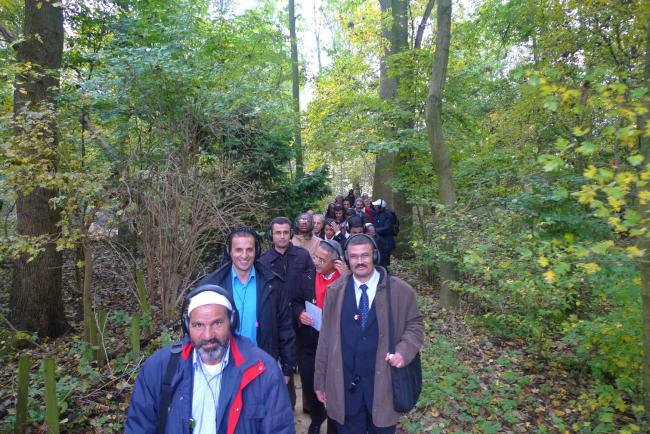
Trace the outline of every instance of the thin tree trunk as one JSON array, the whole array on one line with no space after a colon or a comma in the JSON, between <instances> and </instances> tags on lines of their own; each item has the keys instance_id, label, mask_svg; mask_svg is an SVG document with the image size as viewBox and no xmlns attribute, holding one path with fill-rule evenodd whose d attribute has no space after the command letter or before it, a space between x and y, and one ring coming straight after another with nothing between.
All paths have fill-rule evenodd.
<instances>
[{"instance_id":1,"label":"thin tree trunk","mask_svg":"<svg viewBox=\"0 0 650 434\"><path fill-rule=\"evenodd\" d=\"M414 49L417 50L421 48L422 38L423 40L424 31L426 28L426 23L427 23L436 0L428 0L423 16L417 30L416 35L414 42Z\"/></svg>"},{"instance_id":2,"label":"thin tree trunk","mask_svg":"<svg viewBox=\"0 0 650 434\"><path fill-rule=\"evenodd\" d=\"M314 28L314 32L316 43L316 47L318 66L318 73L320 74L322 70L321 48L320 27L320 23L318 19L318 9L316 5L316 1L314 1L313 4Z\"/></svg>"},{"instance_id":3,"label":"thin tree trunk","mask_svg":"<svg viewBox=\"0 0 650 434\"><path fill-rule=\"evenodd\" d=\"M637 263L641 276L641 293L643 309L644 353L643 368L644 390L644 400L646 419L650 421L650 239L646 236L641 236L638 244L641 249L645 250L645 254ZM650 88L650 20L647 25L645 64L644 80L646 88ZM640 150L644 157L646 165L650 160L650 139L647 135L641 134L639 140ZM639 116L638 121L638 128L642 130L646 128L647 123L650 119L647 113ZM641 215L646 219L650 211L650 204L639 205ZM650 111L650 101L646 95L646 106ZM650 186L646 184L641 190L650 191Z\"/></svg>"},{"instance_id":4,"label":"thin tree trunk","mask_svg":"<svg viewBox=\"0 0 650 434\"><path fill-rule=\"evenodd\" d=\"M292 76L293 109L294 113L294 144L296 163L296 178L302 178L304 173L303 153L301 135L300 108L300 79L298 65L298 55L296 29L295 6L294 0L289 0L289 23L291 50Z\"/></svg>"},{"instance_id":5,"label":"thin tree trunk","mask_svg":"<svg viewBox=\"0 0 650 434\"><path fill-rule=\"evenodd\" d=\"M82 298L84 322L84 331L86 342L92 345L96 345L95 318L92 305L92 278L94 262L92 248L86 233L86 237L83 239L82 244L84 263L84 268L83 287Z\"/></svg>"},{"instance_id":6,"label":"thin tree trunk","mask_svg":"<svg viewBox=\"0 0 650 434\"><path fill-rule=\"evenodd\" d=\"M451 0L438 0L437 11L437 25L436 48L426 111L426 121L434 168L437 176L439 188L439 199L449 210L456 206L457 199L456 191L453 179L452 165L448 147L444 139L442 121L442 101L449 57L451 34ZM454 309L458 304L458 295L451 288L451 283L458 280L458 274L455 264L451 261L443 261L440 265L441 288L440 293L442 307ZM447 237L447 242L440 247L447 253L451 253L454 243L455 236Z\"/></svg>"},{"instance_id":7,"label":"thin tree trunk","mask_svg":"<svg viewBox=\"0 0 650 434\"><path fill-rule=\"evenodd\" d=\"M59 213L50 207L50 200L56 196L56 190L38 185L31 190L17 184L16 189L17 231L20 236L47 236L50 240L33 260L24 255L15 262L13 286L10 297L11 320L19 328L37 332L42 336L59 336L67 329L62 300L62 256L56 249L54 241L58 234ZM29 132L21 128L20 116L27 107L30 111L44 111L47 124L43 131L44 138L25 153L36 154L47 162L50 172L55 173L57 164L56 153L58 142L58 129L53 111L56 107L55 93L59 87L59 70L61 66L64 34L63 27L63 15L61 6L49 1L26 0L22 42L16 44L18 64L31 66L17 76L14 94L14 116L16 123L14 134L17 141L27 141Z\"/></svg>"}]
</instances>

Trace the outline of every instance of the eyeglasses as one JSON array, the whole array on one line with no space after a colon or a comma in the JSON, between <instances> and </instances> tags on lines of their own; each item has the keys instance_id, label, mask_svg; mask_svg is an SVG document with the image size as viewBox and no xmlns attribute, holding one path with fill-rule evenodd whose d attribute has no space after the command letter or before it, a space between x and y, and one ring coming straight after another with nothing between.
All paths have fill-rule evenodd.
<instances>
[{"instance_id":1,"label":"eyeglasses","mask_svg":"<svg viewBox=\"0 0 650 434\"><path fill-rule=\"evenodd\" d=\"M315 264L321 264L327 261L327 259L323 258L313 255L311 257Z\"/></svg>"},{"instance_id":2,"label":"eyeglasses","mask_svg":"<svg viewBox=\"0 0 650 434\"><path fill-rule=\"evenodd\" d=\"M357 261L361 260L366 261L372 256L368 253L364 253L359 255L355 254L350 254L349 256L349 260L352 261Z\"/></svg>"}]
</instances>

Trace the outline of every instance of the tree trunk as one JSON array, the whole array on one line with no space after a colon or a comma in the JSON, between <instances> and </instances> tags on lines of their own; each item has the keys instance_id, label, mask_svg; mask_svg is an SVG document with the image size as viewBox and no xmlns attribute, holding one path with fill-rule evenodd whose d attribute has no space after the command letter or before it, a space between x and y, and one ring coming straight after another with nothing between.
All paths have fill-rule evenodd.
<instances>
[{"instance_id":1,"label":"tree trunk","mask_svg":"<svg viewBox=\"0 0 650 434\"><path fill-rule=\"evenodd\" d=\"M294 113L294 146L296 162L296 178L298 179L303 177L304 172L303 153L301 135L300 108L300 78L298 66L298 55L296 29L295 6L294 0L289 0L289 24L291 49L292 77L293 109Z\"/></svg>"},{"instance_id":2,"label":"tree trunk","mask_svg":"<svg viewBox=\"0 0 650 434\"><path fill-rule=\"evenodd\" d=\"M437 176L439 188L439 198L442 204L449 209L455 208L457 199L456 190L453 180L452 165L449 150L444 138L442 127L442 101L449 57L451 33L451 0L438 0L437 11L437 25L436 48L427 104L426 109L426 122L434 168ZM458 304L458 295L451 288L450 284L458 279L458 272L453 261L443 261L440 265L441 288L440 295L442 307L454 309ZM446 243L439 247L449 254L453 248L455 236L447 237Z\"/></svg>"},{"instance_id":3,"label":"tree trunk","mask_svg":"<svg viewBox=\"0 0 650 434\"><path fill-rule=\"evenodd\" d=\"M321 48L320 27L320 23L318 17L318 13L320 8L317 8L316 1L313 1L313 13L314 21L313 19L314 29L314 33L316 44L316 48L318 67L318 74L322 73L322 61Z\"/></svg>"},{"instance_id":4,"label":"tree trunk","mask_svg":"<svg viewBox=\"0 0 650 434\"><path fill-rule=\"evenodd\" d=\"M59 336L67 329L62 300L62 258L53 241L59 232L57 226L60 217L58 212L50 207L49 200L56 196L56 191L48 187L38 186L31 190L17 184L16 189L17 231L20 236L47 236L50 240L32 261L26 254L15 262L13 287L10 298L11 320L18 328L38 332L40 336ZM47 124L39 141L33 146L19 146L27 158L36 154L45 161L51 174L56 171L56 150L58 143L58 131L53 110L56 103L54 96L59 86L58 70L61 66L64 33L62 8L49 1L26 0L23 33L24 40L17 44L17 60L20 65L31 65L16 77L14 96L14 116L16 123L14 134L18 142L27 142L35 139L26 137L29 133L22 128L18 119L26 108L31 111L44 111Z\"/></svg>"},{"instance_id":5,"label":"tree trunk","mask_svg":"<svg viewBox=\"0 0 650 434\"><path fill-rule=\"evenodd\" d=\"M84 333L86 341L93 346L97 343L96 338L95 315L94 315L92 299L92 280L94 261L92 247L86 233L82 243L84 263L84 270L82 298L84 325Z\"/></svg>"},{"instance_id":6,"label":"tree trunk","mask_svg":"<svg viewBox=\"0 0 650 434\"><path fill-rule=\"evenodd\" d=\"M393 197L393 191L390 185L390 181L393 175L393 170L395 155L394 153L381 153L376 155L373 183L372 199L377 199L382 198L392 206L394 206ZM383 26L382 31L382 35L388 44L380 61L379 95L382 100L387 101L392 101L395 97L397 90L397 80L395 76L390 76L388 69L388 60L392 53L393 41L393 35L391 27ZM388 14L391 10L392 4L391 0L380 0L380 4L382 15Z\"/></svg>"},{"instance_id":7,"label":"tree trunk","mask_svg":"<svg viewBox=\"0 0 650 434\"><path fill-rule=\"evenodd\" d=\"M384 26L382 33L388 44L380 61L380 98L385 101L389 101L393 104L400 104L398 96L399 76L389 71L389 63L390 57L408 50L408 2L404 0L380 0L380 7L384 15L390 14L390 26ZM403 151L383 153L376 156L372 195L374 199L383 198L399 217L401 229L397 242L396 256L400 256L408 250L404 235L409 233L412 219L412 209L407 203L407 199L404 192L396 190L390 185L395 174L404 160L410 157ZM397 121L395 125L396 130L410 128L410 123Z\"/></svg>"},{"instance_id":8,"label":"tree trunk","mask_svg":"<svg viewBox=\"0 0 650 434\"><path fill-rule=\"evenodd\" d=\"M641 293L643 309L644 353L643 367L644 391L644 400L646 419L650 421L650 240L647 235L640 237L639 243L639 248L645 250L645 254L637 263L641 276ZM650 89L650 20L647 25L644 84L647 89ZM650 160L650 139L647 135L641 134L639 140L640 150L644 157L646 165ZM641 131L645 129L650 118L647 113L639 116L638 121L638 127ZM646 226L650 226L647 221L650 210L650 204L639 205L639 211L646 221ZM646 94L646 106L650 111L650 101ZM645 185L641 190L650 191L650 185Z\"/></svg>"}]
</instances>

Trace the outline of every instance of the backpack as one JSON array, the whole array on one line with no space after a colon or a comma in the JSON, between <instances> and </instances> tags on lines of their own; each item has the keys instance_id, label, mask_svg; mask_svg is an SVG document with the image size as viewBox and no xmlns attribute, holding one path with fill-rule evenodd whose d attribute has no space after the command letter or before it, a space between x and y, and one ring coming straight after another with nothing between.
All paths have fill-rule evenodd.
<instances>
[{"instance_id":1,"label":"backpack","mask_svg":"<svg viewBox=\"0 0 650 434\"><path fill-rule=\"evenodd\" d=\"M391 213L393 218L393 226L392 228L393 236L397 236L399 234L400 228L400 223L398 218L396 214L393 210L386 210Z\"/></svg>"}]
</instances>

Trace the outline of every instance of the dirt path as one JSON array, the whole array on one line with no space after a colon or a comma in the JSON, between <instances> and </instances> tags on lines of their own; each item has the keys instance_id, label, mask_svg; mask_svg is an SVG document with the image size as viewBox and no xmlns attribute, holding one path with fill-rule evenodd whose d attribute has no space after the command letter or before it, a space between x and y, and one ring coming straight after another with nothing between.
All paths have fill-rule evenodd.
<instances>
[{"instance_id":1,"label":"dirt path","mask_svg":"<svg viewBox=\"0 0 650 434\"><path fill-rule=\"evenodd\" d=\"M296 390L296 405L294 411L294 416L296 428L296 434L306 434L310 423L310 415L303 412L302 399L302 390L300 381L300 377L298 374L294 374L294 379ZM324 423L321 427L321 433L325 432Z\"/></svg>"}]
</instances>

